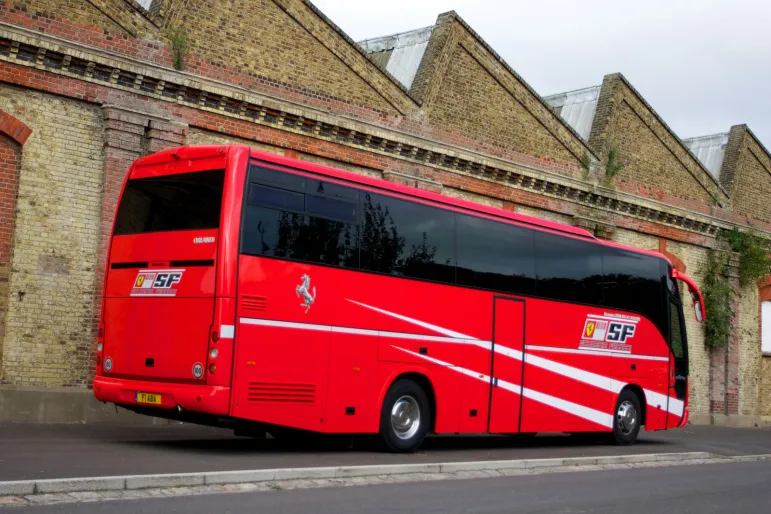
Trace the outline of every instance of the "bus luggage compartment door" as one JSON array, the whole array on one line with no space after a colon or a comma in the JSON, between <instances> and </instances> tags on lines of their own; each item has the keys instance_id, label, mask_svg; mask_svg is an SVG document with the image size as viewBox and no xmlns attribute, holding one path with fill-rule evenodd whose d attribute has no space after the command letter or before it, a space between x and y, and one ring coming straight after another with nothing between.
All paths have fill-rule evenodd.
<instances>
[{"instance_id":1,"label":"bus luggage compartment door","mask_svg":"<svg viewBox=\"0 0 771 514\"><path fill-rule=\"evenodd\" d=\"M515 433L519 431L519 426L523 371L522 351L524 346L525 322L525 301L517 299L494 297L491 380L491 398L488 431L492 433ZM514 358L518 354L521 358Z\"/></svg>"}]
</instances>

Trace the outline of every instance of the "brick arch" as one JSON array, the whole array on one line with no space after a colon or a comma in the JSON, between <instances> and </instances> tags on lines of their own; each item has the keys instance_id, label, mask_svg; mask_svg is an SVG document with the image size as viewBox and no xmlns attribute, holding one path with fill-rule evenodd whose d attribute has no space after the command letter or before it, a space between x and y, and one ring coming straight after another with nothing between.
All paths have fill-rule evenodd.
<instances>
[{"instance_id":1,"label":"brick arch","mask_svg":"<svg viewBox=\"0 0 771 514\"><path fill-rule=\"evenodd\" d=\"M0 372L3 359L3 346L5 330L7 307L10 292L9 285L11 262L11 251L15 221L16 201L19 175L21 168L22 146L26 143L32 132L28 126L7 112L0 110Z\"/></svg>"},{"instance_id":2,"label":"brick arch","mask_svg":"<svg viewBox=\"0 0 771 514\"><path fill-rule=\"evenodd\" d=\"M659 240L659 245L658 252L667 257L675 268L679 271L685 273L686 271L686 266L684 262L678 257L672 253L668 251L666 247L667 241L663 238Z\"/></svg>"},{"instance_id":3,"label":"brick arch","mask_svg":"<svg viewBox=\"0 0 771 514\"><path fill-rule=\"evenodd\" d=\"M30 128L18 119L6 112L0 109L0 133L14 141L21 147L25 144L32 132Z\"/></svg>"}]
</instances>

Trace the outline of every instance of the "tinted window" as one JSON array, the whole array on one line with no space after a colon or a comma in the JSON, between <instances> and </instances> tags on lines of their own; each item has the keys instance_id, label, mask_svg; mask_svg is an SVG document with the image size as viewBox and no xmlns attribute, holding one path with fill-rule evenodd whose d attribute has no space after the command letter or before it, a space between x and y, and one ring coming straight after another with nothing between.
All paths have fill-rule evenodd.
<instances>
[{"instance_id":1,"label":"tinted window","mask_svg":"<svg viewBox=\"0 0 771 514\"><path fill-rule=\"evenodd\" d=\"M250 173L251 184L242 229L242 253L283 258L336 266L354 268L358 267L359 228L357 214L358 206L355 200L359 191L334 184L330 184L287 173L252 166Z\"/></svg>"},{"instance_id":2,"label":"tinted window","mask_svg":"<svg viewBox=\"0 0 771 514\"><path fill-rule=\"evenodd\" d=\"M270 256L344 267L358 267L358 226L296 213L260 207L249 206L244 221L242 251L248 254Z\"/></svg>"},{"instance_id":3,"label":"tinted window","mask_svg":"<svg viewBox=\"0 0 771 514\"><path fill-rule=\"evenodd\" d=\"M535 236L537 281L536 292L538 296L564 301L598 305L602 303L602 271L601 246L595 244L542 232L536 232Z\"/></svg>"},{"instance_id":4,"label":"tinted window","mask_svg":"<svg viewBox=\"0 0 771 514\"><path fill-rule=\"evenodd\" d=\"M250 190L249 203L257 204L279 208L278 209L304 211L304 194L252 183Z\"/></svg>"},{"instance_id":5,"label":"tinted window","mask_svg":"<svg viewBox=\"0 0 771 514\"><path fill-rule=\"evenodd\" d=\"M129 180L120 201L114 228L115 235L120 235L167 231L206 229L219 228L224 179L224 170L217 170Z\"/></svg>"},{"instance_id":6,"label":"tinted window","mask_svg":"<svg viewBox=\"0 0 771 514\"><path fill-rule=\"evenodd\" d=\"M268 184L280 187L284 189L292 190L301 192L305 190L308 180L303 176L276 170L264 168L257 166L251 166L250 171L250 180L261 183Z\"/></svg>"},{"instance_id":7,"label":"tinted window","mask_svg":"<svg viewBox=\"0 0 771 514\"><path fill-rule=\"evenodd\" d=\"M336 219L347 222L354 223L357 221L357 204L350 201L338 200L340 199L311 195L306 195L306 209L309 214Z\"/></svg>"},{"instance_id":8,"label":"tinted window","mask_svg":"<svg viewBox=\"0 0 771 514\"><path fill-rule=\"evenodd\" d=\"M670 324L671 328L670 337L670 345L676 359L683 359L685 355L685 340L681 328L681 316L679 304L671 300L670 305Z\"/></svg>"},{"instance_id":9,"label":"tinted window","mask_svg":"<svg viewBox=\"0 0 771 514\"><path fill-rule=\"evenodd\" d=\"M361 247L360 252L362 269L410 277L451 283L455 282L454 253L454 217L453 213L424 205L375 194L363 193L362 212Z\"/></svg>"},{"instance_id":10,"label":"tinted window","mask_svg":"<svg viewBox=\"0 0 771 514\"><path fill-rule=\"evenodd\" d=\"M461 285L521 294L532 294L535 290L534 232L531 230L479 218L457 214L456 219L457 283Z\"/></svg>"},{"instance_id":11,"label":"tinted window","mask_svg":"<svg viewBox=\"0 0 771 514\"><path fill-rule=\"evenodd\" d=\"M605 295L604 304L609 307L613 307L638 313L647 317L658 327L662 334L666 334L666 314L664 310L665 296L664 292L666 271L666 264L663 260L648 256L611 248L605 248L603 258L604 287Z\"/></svg>"}]
</instances>

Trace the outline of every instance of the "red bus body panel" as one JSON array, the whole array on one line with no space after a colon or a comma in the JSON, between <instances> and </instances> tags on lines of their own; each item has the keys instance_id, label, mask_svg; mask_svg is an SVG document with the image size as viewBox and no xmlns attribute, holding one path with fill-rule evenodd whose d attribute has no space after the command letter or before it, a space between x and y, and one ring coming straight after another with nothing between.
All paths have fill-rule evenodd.
<instances>
[{"instance_id":1,"label":"red bus body panel","mask_svg":"<svg viewBox=\"0 0 771 514\"><path fill-rule=\"evenodd\" d=\"M664 259L656 253L598 240L582 230L241 147L212 147L177 148L140 159L130 170L131 178L226 168L220 230L113 237L110 248L103 314L104 348L98 362L110 355L114 368L108 373L98 365L94 389L98 400L133 406L137 391L161 395L161 409L177 408L258 422L332 433L373 433L379 430L381 406L389 385L400 375L421 375L431 386L435 433L505 433L611 431L618 393L630 385L645 397L647 431L683 426L687 420L687 402L674 397L670 387L674 358L664 337L647 318L608 308L571 304L324 266L239 254L239 236L247 169L250 158L321 175L371 190L376 189L419 201L443 203L446 208L499 219ZM174 298L130 298L138 269L109 269L112 263L157 261L161 267L178 260L214 260L214 266L186 268ZM590 344L598 329L611 323L623 324L633 335L620 347ZM298 291L306 274L315 293L312 308L305 307ZM190 370L198 362L206 369L203 378L195 379ZM215 237L216 244L193 244L193 237ZM147 370L146 359L157 358L156 367ZM208 356L216 348L216 360Z\"/></svg>"}]
</instances>

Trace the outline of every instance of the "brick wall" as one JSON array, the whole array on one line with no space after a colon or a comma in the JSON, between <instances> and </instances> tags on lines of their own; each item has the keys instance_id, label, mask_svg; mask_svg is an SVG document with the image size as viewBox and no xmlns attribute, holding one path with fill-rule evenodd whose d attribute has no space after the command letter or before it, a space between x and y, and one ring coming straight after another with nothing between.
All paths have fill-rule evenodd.
<instances>
[{"instance_id":1,"label":"brick wall","mask_svg":"<svg viewBox=\"0 0 771 514\"><path fill-rule=\"evenodd\" d=\"M8 304L9 285L10 273L11 239L13 230L15 189L21 160L21 145L6 135L0 132L0 381L2 379L3 338L5 333L6 315Z\"/></svg>"},{"instance_id":2,"label":"brick wall","mask_svg":"<svg viewBox=\"0 0 771 514\"><path fill-rule=\"evenodd\" d=\"M188 1L181 15L181 21L190 31L189 54L206 61L208 66L221 71L239 70L266 85L282 86L307 92L306 94L333 101L351 103L385 113L395 114L397 110L360 76L352 69L334 52L322 44L306 29L302 27L283 9L272 0L234 0L224 9L222 3L202 1ZM353 55L357 65L362 68L375 68L365 57ZM288 49L293 54L290 59L284 58ZM234 16L240 21L236 24L232 23ZM337 42L323 41L331 46ZM389 88L398 89L393 83Z\"/></svg>"},{"instance_id":3,"label":"brick wall","mask_svg":"<svg viewBox=\"0 0 771 514\"><path fill-rule=\"evenodd\" d=\"M4 381L19 385L85 385L87 379L92 307L99 236L103 158L102 125L100 108L81 102L0 84L0 109L16 117L33 130L24 146L19 181L16 225L6 326L3 348Z\"/></svg>"},{"instance_id":4,"label":"brick wall","mask_svg":"<svg viewBox=\"0 0 771 514\"><path fill-rule=\"evenodd\" d=\"M705 348L703 328L696 320L691 308L684 308L685 316L686 331L688 338L689 360L689 391L690 411L692 415L705 415L710 413L711 359L711 352ZM706 249L697 246L669 241L666 246L667 250L681 259L686 267L688 275L694 278L698 285L702 283L703 275L707 260L707 254ZM691 306L686 297L683 302L686 307ZM655 248L653 245L648 248Z\"/></svg>"},{"instance_id":5,"label":"brick wall","mask_svg":"<svg viewBox=\"0 0 771 514\"><path fill-rule=\"evenodd\" d=\"M454 12L440 17L416 77L413 91L422 100L431 131L439 131L455 143L501 156L514 156L522 163L549 167L570 176L580 176L580 160L589 148L542 101L538 95L512 70Z\"/></svg>"},{"instance_id":6,"label":"brick wall","mask_svg":"<svg viewBox=\"0 0 771 514\"><path fill-rule=\"evenodd\" d=\"M731 130L721 173L721 180L731 193L733 209L739 214L767 222L771 222L771 161L771 157L765 149L746 126L734 126Z\"/></svg>"},{"instance_id":7,"label":"brick wall","mask_svg":"<svg viewBox=\"0 0 771 514\"><path fill-rule=\"evenodd\" d=\"M428 111L428 118L431 124L441 127L453 127L463 135L526 154L549 157L556 160L577 164L576 158L541 125L540 121L531 114L514 98L461 46L456 47L441 87L441 93L434 99Z\"/></svg>"},{"instance_id":8,"label":"brick wall","mask_svg":"<svg viewBox=\"0 0 771 514\"><path fill-rule=\"evenodd\" d=\"M739 398L738 413L744 415L756 415L758 408L758 400L760 380L761 351L759 343L759 292L757 286L753 285L744 288L740 293L739 308L740 314L737 327L738 335L738 347L737 358L738 362Z\"/></svg>"},{"instance_id":9,"label":"brick wall","mask_svg":"<svg viewBox=\"0 0 771 514\"><path fill-rule=\"evenodd\" d=\"M713 204L727 201L727 196L694 156L690 154L675 134L671 132L654 111L620 74L605 76L602 87L588 143L597 153L604 153L614 144L619 150L620 160L627 165L615 179L619 189L700 209Z\"/></svg>"}]
</instances>

